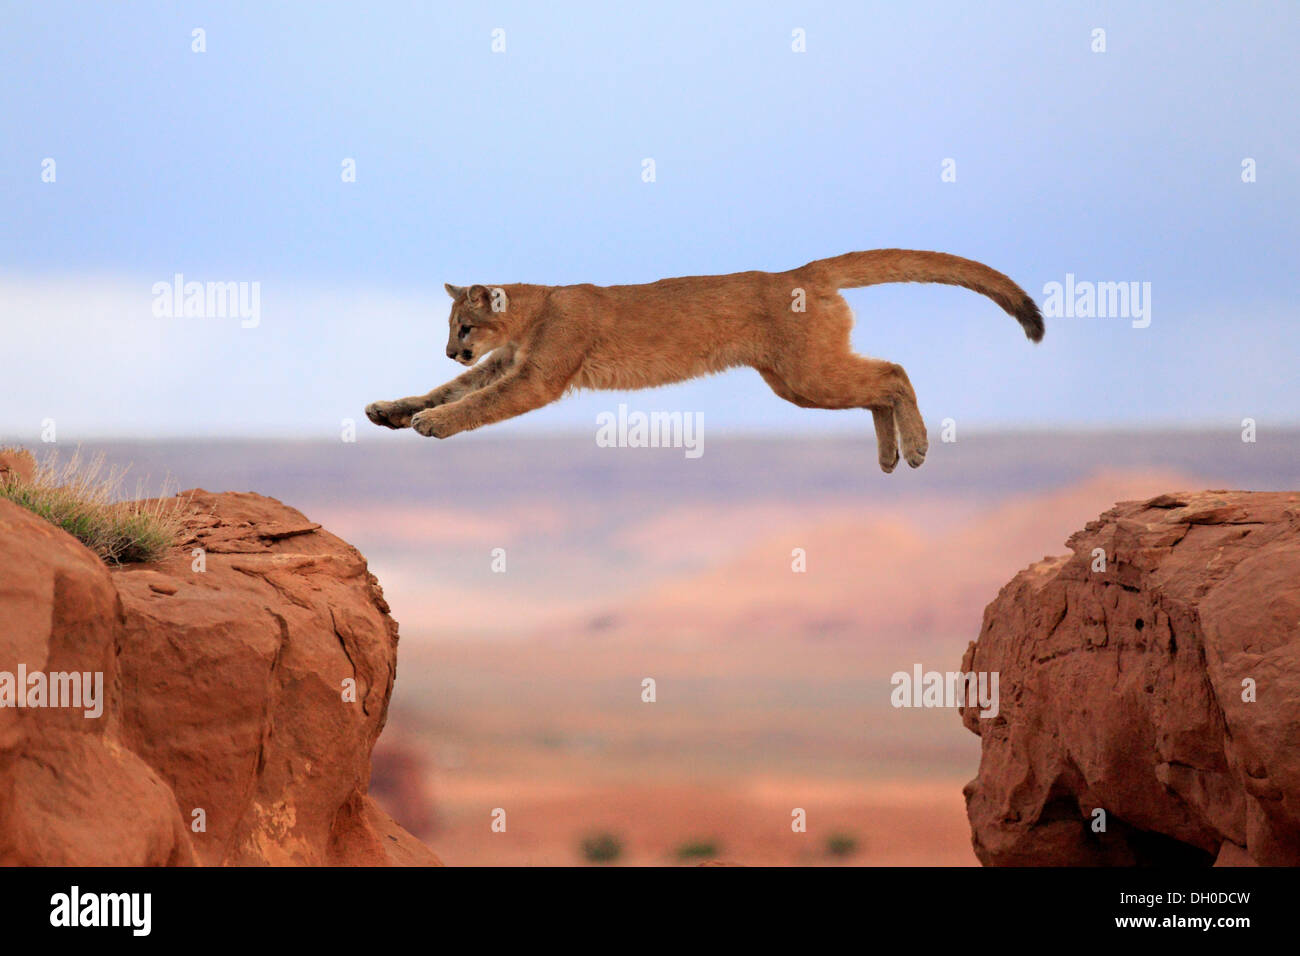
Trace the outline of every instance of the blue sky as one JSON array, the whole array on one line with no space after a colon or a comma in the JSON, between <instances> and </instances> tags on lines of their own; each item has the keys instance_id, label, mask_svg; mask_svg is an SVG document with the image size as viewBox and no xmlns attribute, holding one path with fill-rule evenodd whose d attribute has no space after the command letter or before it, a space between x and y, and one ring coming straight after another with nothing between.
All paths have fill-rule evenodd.
<instances>
[{"instance_id":1,"label":"blue sky","mask_svg":"<svg viewBox=\"0 0 1300 956\"><path fill-rule=\"evenodd\" d=\"M459 370L444 357L446 282L630 283L683 274L783 268L850 250L892 246L938 249L982 260L1010 275L1041 301L1045 284L1066 279L1151 282L1152 325L1136 330L1126 318L1049 318L1046 341L1034 348L992 303L960 288L897 286L852 291L858 350L904 364L928 418L979 427L1238 426L1244 416L1266 425L1300 423L1300 338L1296 309L1300 225L1299 73L1300 9L1293 4L664 3L649 4L178 4L2 3L0 22L0 317L5 342L0 434L29 439L52 417L65 437L250 434L331 438L344 417L358 418L363 440L417 440L379 434L360 415L366 401L423 391ZM775 398L752 370L631 396L588 392L499 429L593 428L596 414L623 401L640 408L702 411L709 427L790 432L870 431L867 415L800 410ZM179 272L191 280L260 282L261 322L153 316L151 287ZM1255 159L1257 182L1242 183L1241 162ZM206 53L191 51L193 29L206 30ZM341 181L343 159L356 160L356 183ZM656 182L642 182L642 159L655 159ZM793 30L806 31L806 53L791 51ZM1106 52L1092 52L1094 28L1106 30ZM940 181L946 158L956 160L956 182ZM56 181L42 182L43 159L55 159ZM504 30L505 52L491 51L496 28Z\"/></svg>"}]
</instances>

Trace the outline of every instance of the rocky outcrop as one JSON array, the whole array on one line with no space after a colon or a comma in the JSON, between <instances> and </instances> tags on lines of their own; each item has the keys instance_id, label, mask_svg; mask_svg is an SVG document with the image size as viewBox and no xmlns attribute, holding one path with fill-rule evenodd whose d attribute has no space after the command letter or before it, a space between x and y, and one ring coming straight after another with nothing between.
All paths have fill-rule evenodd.
<instances>
[{"instance_id":1,"label":"rocky outcrop","mask_svg":"<svg viewBox=\"0 0 1300 956\"><path fill-rule=\"evenodd\" d=\"M1000 707L996 717L980 718L977 707L962 709L964 724L982 738L980 773L965 789L975 851L985 865L1107 865L1245 863L1300 865L1300 494L1209 491L1121 503L1068 539L1071 554L1044 560L1019 573L986 609L979 639L968 647L961 670L999 673Z\"/></svg>"},{"instance_id":2,"label":"rocky outcrop","mask_svg":"<svg viewBox=\"0 0 1300 956\"><path fill-rule=\"evenodd\" d=\"M123 745L114 725L116 715L109 702L117 674L117 644L122 635L121 606L111 576L97 557L67 534L6 500L0 502L0 706L0 862L11 864L90 865L139 865L193 862L193 851L172 790L154 769ZM89 707L27 707L28 673L101 674L101 715L86 716L95 710L93 682L86 697L76 696Z\"/></svg>"},{"instance_id":3,"label":"rocky outcrop","mask_svg":"<svg viewBox=\"0 0 1300 956\"><path fill-rule=\"evenodd\" d=\"M19 480L30 481L34 478L36 470L34 455L24 449L10 448L0 448L0 483L10 480Z\"/></svg>"},{"instance_id":4,"label":"rocky outcrop","mask_svg":"<svg viewBox=\"0 0 1300 956\"><path fill-rule=\"evenodd\" d=\"M397 627L361 553L292 509L260 495L185 492L187 539L160 562L109 569L72 537L5 500L0 505L0 695L5 672L103 674L102 714L89 717L83 707L0 706L0 862L13 864L128 865L185 864L437 864L434 853L386 816L368 797L371 750L384 724L395 673Z\"/></svg>"}]
</instances>

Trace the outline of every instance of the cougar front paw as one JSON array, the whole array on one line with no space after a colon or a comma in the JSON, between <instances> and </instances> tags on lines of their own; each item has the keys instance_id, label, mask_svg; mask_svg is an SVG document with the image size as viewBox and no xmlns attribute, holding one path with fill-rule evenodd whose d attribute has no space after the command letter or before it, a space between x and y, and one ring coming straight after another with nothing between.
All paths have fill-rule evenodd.
<instances>
[{"instance_id":1,"label":"cougar front paw","mask_svg":"<svg viewBox=\"0 0 1300 956\"><path fill-rule=\"evenodd\" d=\"M368 405L365 410L366 417L374 424L393 429L405 428L411 425L412 413L398 402L377 401Z\"/></svg>"},{"instance_id":2,"label":"cougar front paw","mask_svg":"<svg viewBox=\"0 0 1300 956\"><path fill-rule=\"evenodd\" d=\"M456 433L457 429L451 424L446 415L442 413L440 409L429 409L416 413L410 420L411 427L418 433L426 437L444 438Z\"/></svg>"}]
</instances>

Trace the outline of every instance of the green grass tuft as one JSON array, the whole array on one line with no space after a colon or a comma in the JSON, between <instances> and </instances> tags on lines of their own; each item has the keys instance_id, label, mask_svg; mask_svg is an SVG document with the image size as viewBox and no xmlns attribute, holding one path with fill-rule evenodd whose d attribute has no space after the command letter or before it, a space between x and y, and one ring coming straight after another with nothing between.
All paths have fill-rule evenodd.
<instances>
[{"instance_id":1,"label":"green grass tuft","mask_svg":"<svg viewBox=\"0 0 1300 956\"><path fill-rule=\"evenodd\" d=\"M711 840L706 839L686 842L677 847L675 855L678 860L684 862L695 860L715 858L719 853L719 845Z\"/></svg>"},{"instance_id":2,"label":"green grass tuft","mask_svg":"<svg viewBox=\"0 0 1300 956\"><path fill-rule=\"evenodd\" d=\"M621 840L615 835L608 833L597 833L582 839L581 848L582 855L588 862L601 864L614 862L621 856L623 848Z\"/></svg>"},{"instance_id":3,"label":"green grass tuft","mask_svg":"<svg viewBox=\"0 0 1300 956\"><path fill-rule=\"evenodd\" d=\"M853 834L838 832L829 836L826 841L826 850L829 855L837 857L849 857L858 851L858 839Z\"/></svg>"},{"instance_id":4,"label":"green grass tuft","mask_svg":"<svg viewBox=\"0 0 1300 956\"><path fill-rule=\"evenodd\" d=\"M31 480L12 475L0 483L0 497L11 501L70 533L107 563L116 564L153 561L161 557L176 543L182 528L185 499L165 496L150 500L140 500L144 482L138 485L136 499L122 500L121 489L126 473L125 469L112 468L105 470L103 454L86 462L77 450L66 463L60 465L55 452L38 465Z\"/></svg>"}]
</instances>

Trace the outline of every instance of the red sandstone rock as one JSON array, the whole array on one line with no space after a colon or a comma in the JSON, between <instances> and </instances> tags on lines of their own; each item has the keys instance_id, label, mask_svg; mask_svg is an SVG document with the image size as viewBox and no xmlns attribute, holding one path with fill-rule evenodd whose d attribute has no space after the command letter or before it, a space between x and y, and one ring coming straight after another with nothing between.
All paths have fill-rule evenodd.
<instances>
[{"instance_id":1,"label":"red sandstone rock","mask_svg":"<svg viewBox=\"0 0 1300 956\"><path fill-rule=\"evenodd\" d=\"M0 500L0 655L0 672L7 672L12 690L19 672L89 672L102 674L103 713L97 718L87 718L84 709L0 706L0 864L154 865L190 862L193 857L174 796L149 766L121 746L113 722L116 675L115 645L122 632L122 609L108 571L94 554L61 530L8 501Z\"/></svg>"},{"instance_id":2,"label":"red sandstone rock","mask_svg":"<svg viewBox=\"0 0 1300 956\"><path fill-rule=\"evenodd\" d=\"M191 492L188 506L190 539L159 562L110 570L72 537L8 502L0 501L0 614L8 626L0 632L0 671L103 671L107 700L99 720L72 709L0 709L0 863L94 865L183 864L437 864L434 854L381 811L367 796L371 750L383 726L395 673L397 632L377 582L358 551L279 502L258 495Z\"/></svg>"},{"instance_id":3,"label":"red sandstone rock","mask_svg":"<svg viewBox=\"0 0 1300 956\"><path fill-rule=\"evenodd\" d=\"M1300 865L1300 494L1210 491L1121 503L1069 539L1070 555L1046 559L1019 573L986 609L981 634L963 658L962 670L1000 672L1000 713L986 720L970 707L961 712L965 725L983 738L980 773L965 789L975 851L985 865L1056 865L1241 862ZM1098 809L1105 811L1105 833L1091 827ZM1105 571L1094 571L1095 549L1104 549Z\"/></svg>"}]
</instances>

